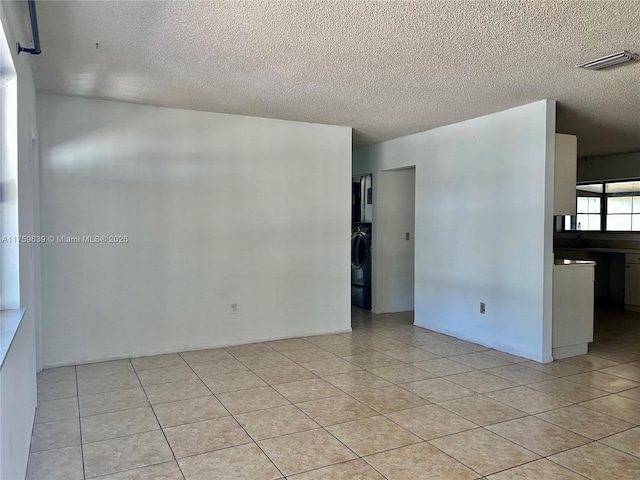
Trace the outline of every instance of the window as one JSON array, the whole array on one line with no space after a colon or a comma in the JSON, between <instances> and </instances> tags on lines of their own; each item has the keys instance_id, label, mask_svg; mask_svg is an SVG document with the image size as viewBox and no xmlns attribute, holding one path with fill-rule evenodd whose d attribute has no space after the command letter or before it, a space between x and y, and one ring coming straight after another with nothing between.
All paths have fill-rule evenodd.
<instances>
[{"instance_id":1,"label":"window","mask_svg":"<svg viewBox=\"0 0 640 480\"><path fill-rule=\"evenodd\" d=\"M565 230L596 231L600 231L602 219L601 208L603 184L591 184L587 185L577 185L577 216L565 216Z\"/></svg>"},{"instance_id":2,"label":"window","mask_svg":"<svg viewBox=\"0 0 640 480\"><path fill-rule=\"evenodd\" d=\"M636 181L620 182L606 184L606 200L607 204L606 227L606 231L640 231L640 182Z\"/></svg>"},{"instance_id":3,"label":"window","mask_svg":"<svg viewBox=\"0 0 640 480\"><path fill-rule=\"evenodd\" d=\"M17 108L17 78L11 55L9 43L0 25L0 123L2 127L0 131L0 240L6 239L0 242L0 309L18 309L20 304L19 281L19 248L18 243L6 240L19 235L18 222L18 156L17 141L18 137Z\"/></svg>"},{"instance_id":4,"label":"window","mask_svg":"<svg viewBox=\"0 0 640 480\"><path fill-rule=\"evenodd\" d=\"M608 182L581 185L577 185L577 215L564 217L564 231L596 231L623 232L640 231L640 181L636 181Z\"/></svg>"}]
</instances>

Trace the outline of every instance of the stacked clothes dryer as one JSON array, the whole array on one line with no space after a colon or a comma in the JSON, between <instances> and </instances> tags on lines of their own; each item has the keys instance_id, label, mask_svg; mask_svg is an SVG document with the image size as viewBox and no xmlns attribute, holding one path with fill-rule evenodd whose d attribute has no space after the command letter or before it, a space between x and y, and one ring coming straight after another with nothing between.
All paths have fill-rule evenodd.
<instances>
[{"instance_id":1,"label":"stacked clothes dryer","mask_svg":"<svg viewBox=\"0 0 640 480\"><path fill-rule=\"evenodd\" d=\"M351 246L351 276L352 284L351 289L352 301L352 305L368 310L371 310L371 223L353 223L352 229Z\"/></svg>"}]
</instances>

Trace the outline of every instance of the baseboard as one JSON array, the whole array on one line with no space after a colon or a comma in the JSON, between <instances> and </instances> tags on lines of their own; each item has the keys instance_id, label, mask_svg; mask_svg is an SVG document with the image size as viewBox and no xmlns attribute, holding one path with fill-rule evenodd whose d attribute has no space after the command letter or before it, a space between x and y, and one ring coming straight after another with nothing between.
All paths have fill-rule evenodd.
<instances>
[{"instance_id":1,"label":"baseboard","mask_svg":"<svg viewBox=\"0 0 640 480\"><path fill-rule=\"evenodd\" d=\"M263 337L247 341L215 344L210 343L206 343L191 345L184 345L126 353L97 357L83 357L69 361L45 363L42 369L56 368L58 367L100 362L165 354L186 352L188 351L219 348L278 340L294 338L303 338L322 335L327 335L345 333L350 333L352 328L337 330L325 330L315 331L301 335L294 335L267 337Z\"/></svg>"},{"instance_id":2,"label":"baseboard","mask_svg":"<svg viewBox=\"0 0 640 480\"><path fill-rule=\"evenodd\" d=\"M558 347L552 349L554 359L560 359L569 358L575 356L584 355L588 353L588 343L584 343L580 344L572 345L568 346Z\"/></svg>"},{"instance_id":3,"label":"baseboard","mask_svg":"<svg viewBox=\"0 0 640 480\"><path fill-rule=\"evenodd\" d=\"M538 362L539 363L548 363L554 360L552 359L546 360L541 356L537 355L533 355L527 352L523 352L515 349L505 347L501 345L490 345L472 338L467 337L456 332L445 329L436 330L432 328L415 324L413 325L415 326L438 333L450 336L460 340L462 340L480 345L492 349Z\"/></svg>"}]
</instances>

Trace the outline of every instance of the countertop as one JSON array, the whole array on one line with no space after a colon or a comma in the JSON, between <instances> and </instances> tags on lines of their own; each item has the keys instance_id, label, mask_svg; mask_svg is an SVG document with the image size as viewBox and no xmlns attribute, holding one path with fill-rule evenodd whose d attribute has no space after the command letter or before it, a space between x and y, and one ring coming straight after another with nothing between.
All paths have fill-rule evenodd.
<instances>
[{"instance_id":1,"label":"countertop","mask_svg":"<svg viewBox=\"0 0 640 480\"><path fill-rule=\"evenodd\" d=\"M564 250L577 251L599 252L606 253L619 253L626 254L624 253L636 254L640 254L640 250L638 249L619 248L611 247L585 247L563 246L555 246L554 251Z\"/></svg>"},{"instance_id":2,"label":"countertop","mask_svg":"<svg viewBox=\"0 0 640 480\"><path fill-rule=\"evenodd\" d=\"M554 261L554 265L557 266L595 266L596 262L595 261L587 260L579 260L559 259L555 259Z\"/></svg>"}]
</instances>

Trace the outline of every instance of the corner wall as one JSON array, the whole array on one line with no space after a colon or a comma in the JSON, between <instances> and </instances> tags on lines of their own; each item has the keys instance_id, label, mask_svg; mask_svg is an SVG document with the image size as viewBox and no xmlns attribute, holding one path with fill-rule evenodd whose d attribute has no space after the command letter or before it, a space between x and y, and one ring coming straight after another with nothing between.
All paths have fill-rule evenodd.
<instances>
[{"instance_id":1,"label":"corner wall","mask_svg":"<svg viewBox=\"0 0 640 480\"><path fill-rule=\"evenodd\" d=\"M39 313L39 247L32 243L18 243L19 271L19 306L26 311L0 373L0 424L0 479L16 479L25 478L37 398L36 376L37 362L37 329L40 322ZM26 45L30 40L23 30L24 21L17 2L13 1L0 1L2 27L8 42L17 77L17 141L18 163L17 177L18 213L18 234L26 236L39 235L38 157L33 140L36 121L35 90L30 55L25 54L17 55L15 48L16 41Z\"/></svg>"},{"instance_id":2,"label":"corner wall","mask_svg":"<svg viewBox=\"0 0 640 480\"><path fill-rule=\"evenodd\" d=\"M263 340L350 330L350 279L349 260L351 173L351 128L173 109L50 95L37 95L41 159L42 233L48 236L128 236L128 243L48 243L42 247L42 289L45 365L50 366L245 343ZM237 304L237 313L232 313L231 304Z\"/></svg>"},{"instance_id":3,"label":"corner wall","mask_svg":"<svg viewBox=\"0 0 640 480\"><path fill-rule=\"evenodd\" d=\"M416 166L415 297L415 324L467 340L539 361L551 361L552 216L555 125L555 101L542 101L383 143L354 152L354 174L374 173L374 186L379 183L379 171ZM385 273L374 266L374 289ZM374 204L374 229L382 227L375 216L379 206ZM479 302L486 303L486 315L479 314Z\"/></svg>"}]
</instances>

